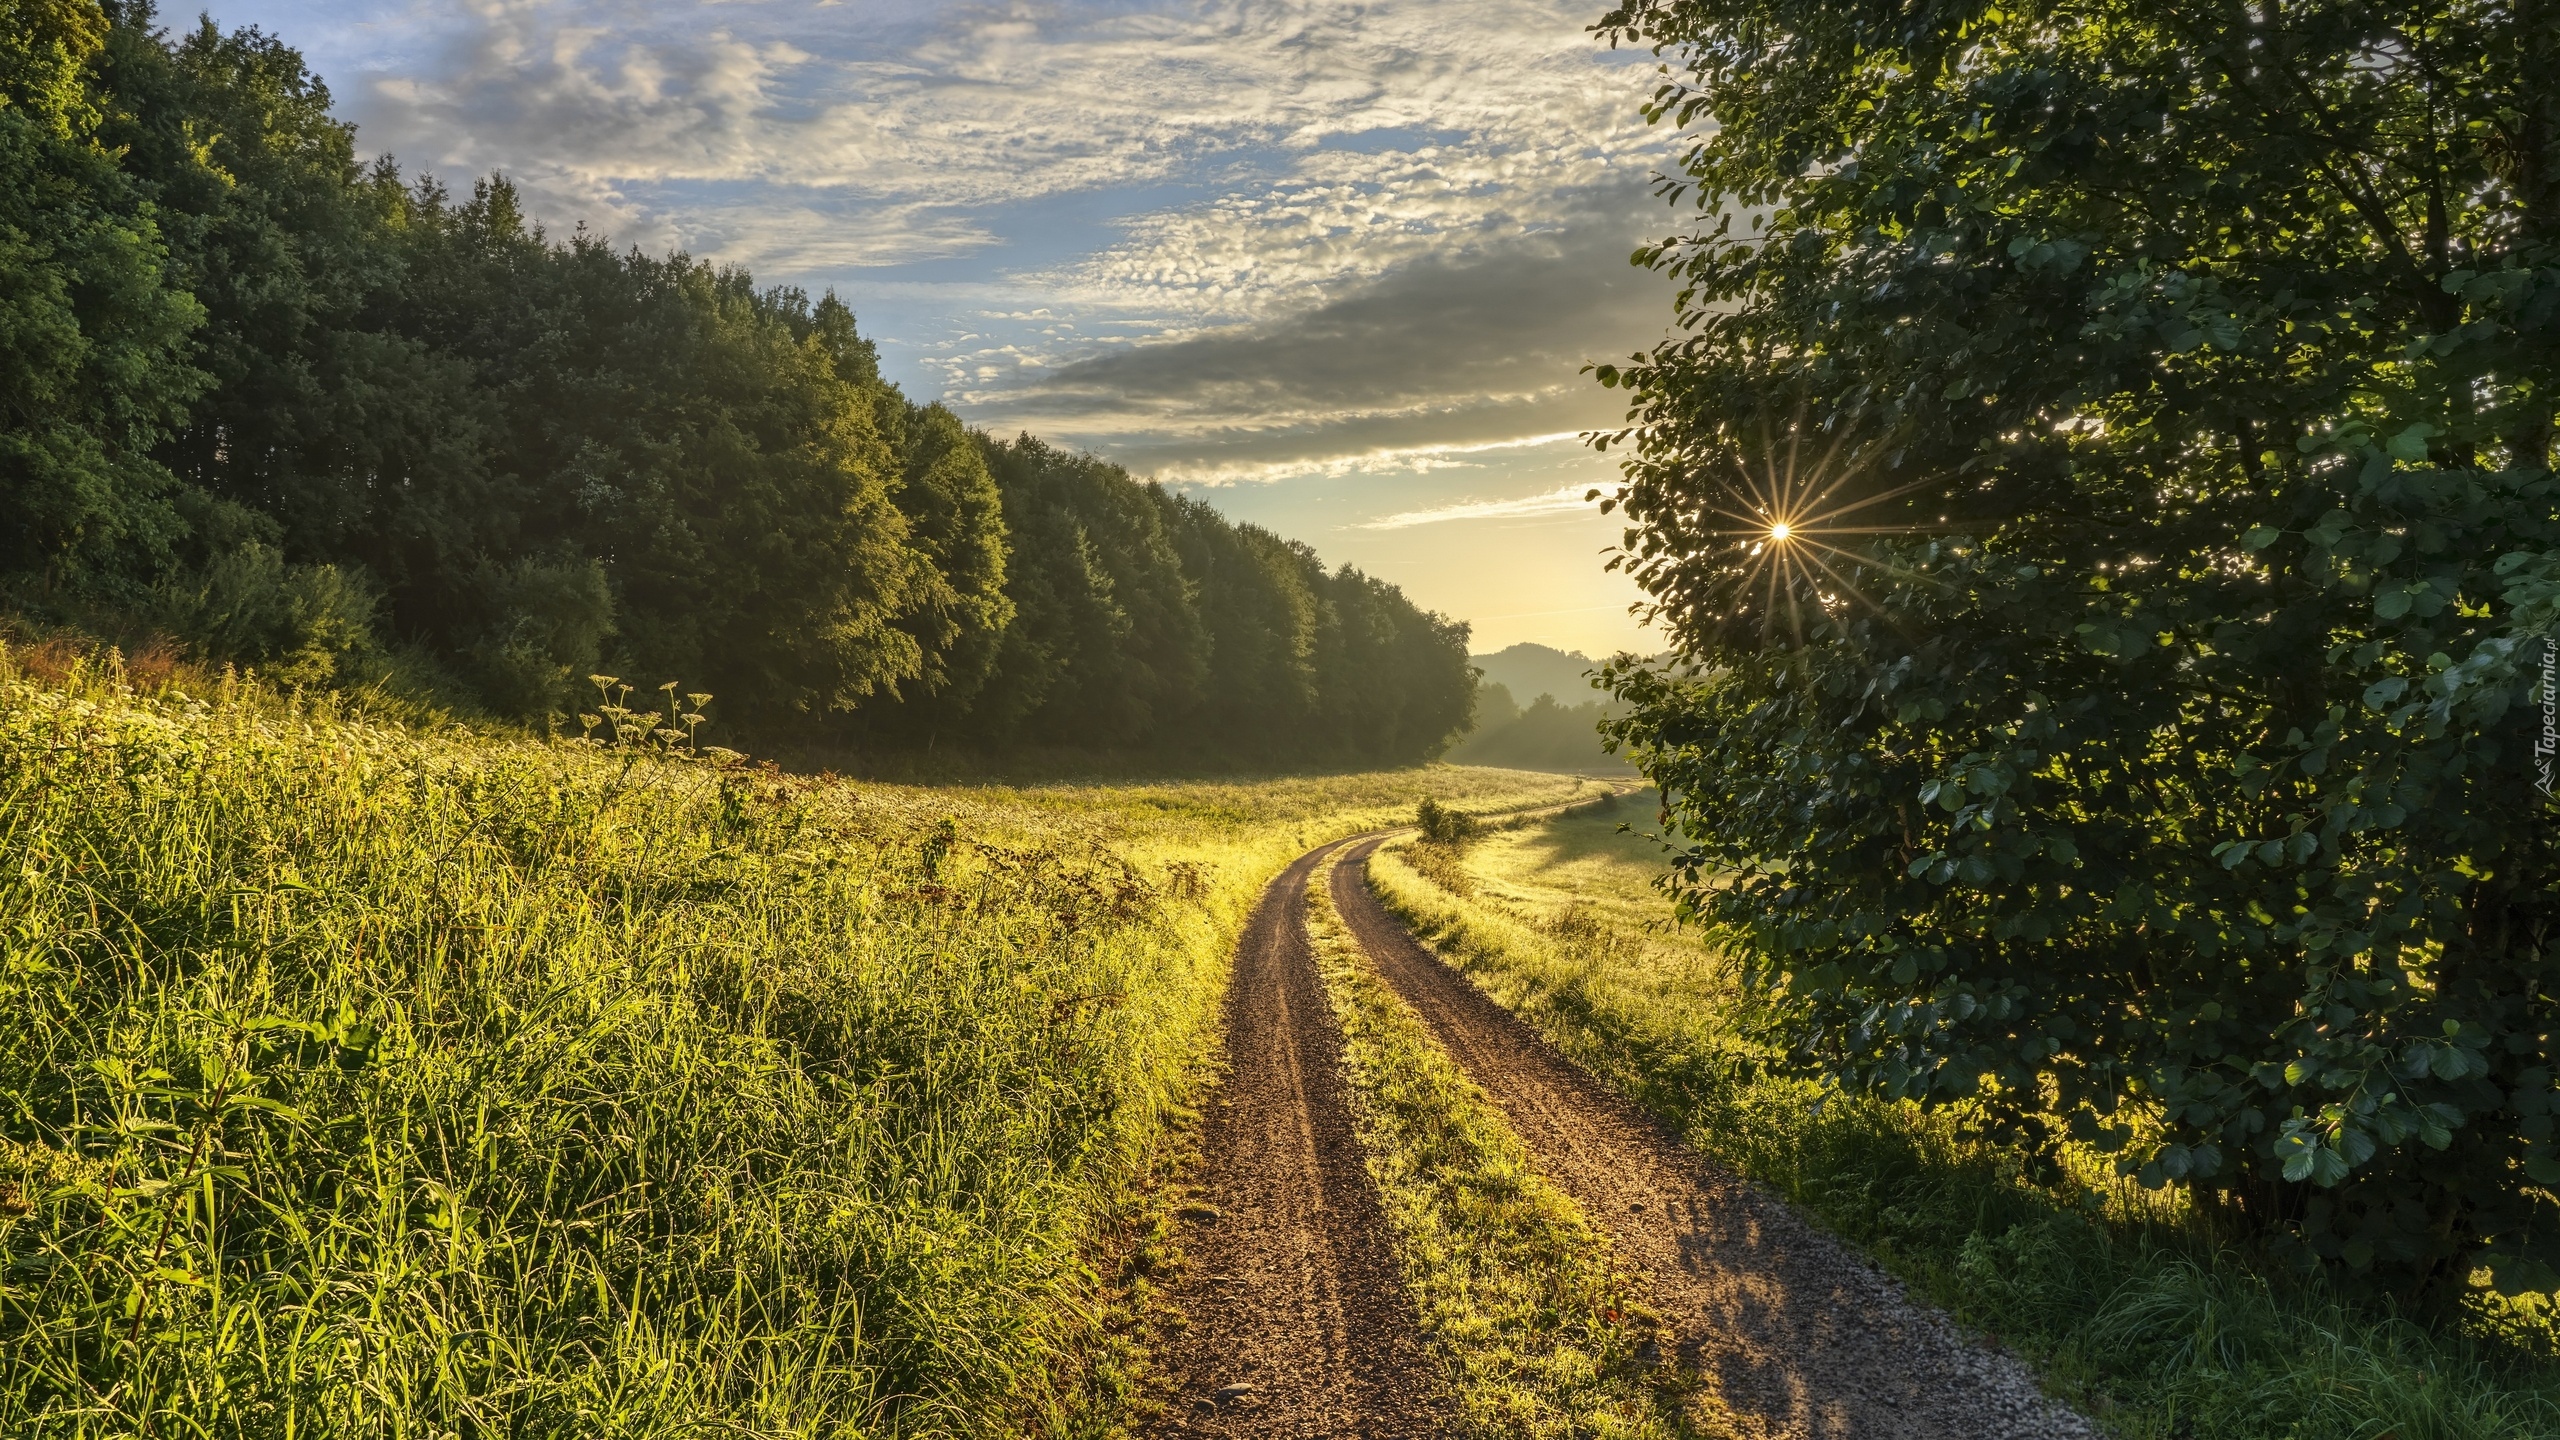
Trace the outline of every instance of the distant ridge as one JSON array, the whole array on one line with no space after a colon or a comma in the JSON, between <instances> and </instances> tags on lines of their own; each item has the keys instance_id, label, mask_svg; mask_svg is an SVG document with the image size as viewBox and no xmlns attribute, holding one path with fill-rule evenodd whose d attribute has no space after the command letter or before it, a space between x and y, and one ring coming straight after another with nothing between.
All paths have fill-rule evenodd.
<instances>
[{"instance_id":1,"label":"distant ridge","mask_svg":"<svg viewBox=\"0 0 2560 1440\"><path fill-rule=\"evenodd\" d=\"M1583 773L1634 773L1627 763L1603 750L1597 728L1607 711L1607 697L1595 689L1588 676L1598 663L1581 653L1524 642L1494 653L1468 657L1480 674L1475 727L1448 753L1456 763Z\"/></svg>"},{"instance_id":2,"label":"distant ridge","mask_svg":"<svg viewBox=\"0 0 2560 1440\"><path fill-rule=\"evenodd\" d=\"M1599 663L1585 655L1523 641L1492 654L1470 656L1470 662L1483 672L1482 685L1501 684L1524 709L1540 694L1552 695L1561 705L1572 706L1599 698L1585 675Z\"/></svg>"}]
</instances>

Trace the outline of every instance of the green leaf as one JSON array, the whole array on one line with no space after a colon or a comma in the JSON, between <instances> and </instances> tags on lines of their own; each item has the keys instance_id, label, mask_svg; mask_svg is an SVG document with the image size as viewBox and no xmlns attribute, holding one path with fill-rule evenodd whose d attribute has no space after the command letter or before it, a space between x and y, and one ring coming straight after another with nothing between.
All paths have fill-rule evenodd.
<instances>
[{"instance_id":1,"label":"green leaf","mask_svg":"<svg viewBox=\"0 0 2560 1440\"><path fill-rule=\"evenodd\" d=\"M2432 424L2421 422L2406 427L2391 438L2387 449L2394 459L2414 463L2425 462L2429 456L2428 440L2441 432Z\"/></svg>"}]
</instances>

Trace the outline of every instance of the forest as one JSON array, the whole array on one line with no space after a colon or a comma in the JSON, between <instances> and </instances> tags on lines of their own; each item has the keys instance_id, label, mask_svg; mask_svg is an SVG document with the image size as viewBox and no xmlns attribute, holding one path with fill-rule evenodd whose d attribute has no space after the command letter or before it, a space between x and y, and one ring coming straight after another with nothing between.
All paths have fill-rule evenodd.
<instances>
[{"instance_id":1,"label":"forest","mask_svg":"<svg viewBox=\"0 0 2560 1440\"><path fill-rule=\"evenodd\" d=\"M15 3L0 46L0 585L0 603L29 621L252 667L287 685L387 688L471 713L539 721L591 707L598 671L709 694L732 734L841 746L1171 752L1257 764L1410 761L1437 755L1471 716L1465 626L1416 608L1393 586L1031 435L994 439L889 384L848 307L680 254L648 255L592 234L546 235L499 176L459 193L362 151L297 51L257 30L163 29L146 0Z\"/></svg>"}]
</instances>

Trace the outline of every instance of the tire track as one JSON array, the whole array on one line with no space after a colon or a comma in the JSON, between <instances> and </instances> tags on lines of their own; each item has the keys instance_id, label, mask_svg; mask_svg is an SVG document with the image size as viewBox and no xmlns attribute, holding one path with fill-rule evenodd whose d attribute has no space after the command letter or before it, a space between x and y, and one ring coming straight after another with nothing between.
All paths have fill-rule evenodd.
<instances>
[{"instance_id":1,"label":"tire track","mask_svg":"<svg viewBox=\"0 0 2560 1440\"><path fill-rule=\"evenodd\" d=\"M1775 1440L1894 1437L1912 1440L1999 1440L2100 1435L2087 1420L2043 1395L2023 1362L1969 1342L1945 1315L1909 1300L1900 1286L1786 1205L1702 1157L1548 1045L1541 1036L1424 948L1370 891L1366 863L1384 836L1356 842L1331 877L1337 911L1383 977L1418 1012L1464 1070L1504 1110L1546 1175L1568 1193L1643 1277L1650 1301L1674 1329L1682 1360L1697 1369L1747 1435Z\"/></svg>"},{"instance_id":2,"label":"tire track","mask_svg":"<svg viewBox=\"0 0 2560 1440\"><path fill-rule=\"evenodd\" d=\"M1185 1211L1184 1245L1193 1260L1171 1296L1188 1324L1161 1352L1172 1393L1154 1433L1185 1436L1360 1437L1364 1440L1402 1440L1437 1435L1438 1373L1422 1344L1353 1125L1343 1076L1341 1035L1321 987L1305 924L1305 892L1311 875L1344 841L1302 855L1269 886L1241 940L1224 1007L1228 1072L1205 1121L1202 1204Z\"/></svg>"}]
</instances>

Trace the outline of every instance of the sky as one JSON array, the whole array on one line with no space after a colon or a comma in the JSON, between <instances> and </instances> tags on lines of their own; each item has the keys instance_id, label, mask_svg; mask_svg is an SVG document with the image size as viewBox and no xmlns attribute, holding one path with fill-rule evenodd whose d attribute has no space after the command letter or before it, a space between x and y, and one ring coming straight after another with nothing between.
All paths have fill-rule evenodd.
<instances>
[{"instance_id":1,"label":"sky","mask_svg":"<svg viewBox=\"0 0 2560 1440\"><path fill-rule=\"evenodd\" d=\"M1095 0L986 4L866 0L213 0L223 26L257 25L302 50L358 130L358 147L463 189L474 176L505 173L543 224L750 267L759 280L841 295L901 386L1001 435L1023 430L1096 453L1399 585L1419 604L1471 622L1479 654L1524 640L1594 654L1656 645L1630 612L1639 592L1604 563L1619 526L1581 498L1616 472L1578 436L1623 422L1622 402L1579 371L1661 339L1671 311L1669 283L1628 264L1629 251L1673 224L1648 185L1673 143L1637 112L1656 78L1649 54L1610 51L1587 33L1596 0Z\"/></svg>"}]
</instances>

